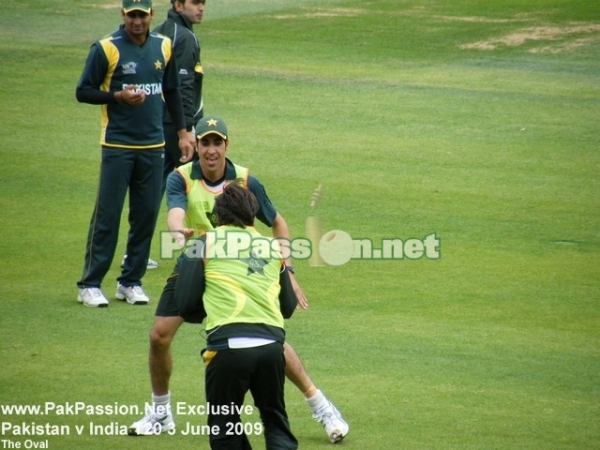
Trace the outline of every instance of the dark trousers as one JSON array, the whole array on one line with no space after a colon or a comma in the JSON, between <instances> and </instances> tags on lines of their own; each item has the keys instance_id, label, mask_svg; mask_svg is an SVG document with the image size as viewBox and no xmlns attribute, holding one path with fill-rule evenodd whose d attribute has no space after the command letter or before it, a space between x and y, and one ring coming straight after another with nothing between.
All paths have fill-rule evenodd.
<instances>
[{"instance_id":1,"label":"dark trousers","mask_svg":"<svg viewBox=\"0 0 600 450\"><path fill-rule=\"evenodd\" d=\"M218 406L243 405L246 392L250 390L264 427L264 436L267 450L294 450L298 448L298 443L290 429L284 402L284 365L283 344L274 343L254 348L220 350L208 362L205 375L206 400L209 404ZM210 444L212 450L252 450L247 437L243 432L237 434L235 424L240 422L240 414L213 414L209 411L208 424L211 428L215 425L219 426L220 433L216 435L210 434ZM258 421L254 415L248 419L253 422ZM228 430L234 433L226 435Z\"/></svg>"},{"instance_id":2,"label":"dark trousers","mask_svg":"<svg viewBox=\"0 0 600 450\"><path fill-rule=\"evenodd\" d=\"M121 216L127 191L129 191L129 230L126 248L127 259L118 281L125 286L139 285L146 269L152 239L160 206L164 155L164 149L138 150L110 149L103 146L98 194L89 227L83 273L81 280L77 283L80 288L89 287L100 287L104 277L110 268L117 245Z\"/></svg>"}]
</instances>

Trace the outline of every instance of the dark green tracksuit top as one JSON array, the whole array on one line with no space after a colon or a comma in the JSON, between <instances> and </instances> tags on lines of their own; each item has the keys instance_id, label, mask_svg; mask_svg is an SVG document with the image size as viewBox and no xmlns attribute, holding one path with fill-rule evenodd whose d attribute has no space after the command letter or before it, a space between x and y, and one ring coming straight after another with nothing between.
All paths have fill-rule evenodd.
<instances>
[{"instance_id":1,"label":"dark green tracksuit top","mask_svg":"<svg viewBox=\"0 0 600 450\"><path fill-rule=\"evenodd\" d=\"M183 104L186 127L190 130L203 115L202 91L203 73L200 55L201 51L198 39L194 33L192 23L184 16L171 9L167 13L167 20L154 29L155 32L171 38L173 53L178 69L181 86L180 90ZM168 123L173 122L165 107L163 120Z\"/></svg>"},{"instance_id":2,"label":"dark green tracksuit top","mask_svg":"<svg viewBox=\"0 0 600 450\"><path fill-rule=\"evenodd\" d=\"M143 105L134 107L122 102L101 105L102 123L101 145L105 147L140 149L160 148L164 146L163 128L162 124L164 99L163 92L179 88L179 82L176 64L171 62L171 40L164 36L151 32L143 45L138 45L131 41L121 25L118 30L92 44L83 72L78 84L78 89L98 89L108 92L121 91L126 85L137 85L147 93Z\"/></svg>"}]
</instances>

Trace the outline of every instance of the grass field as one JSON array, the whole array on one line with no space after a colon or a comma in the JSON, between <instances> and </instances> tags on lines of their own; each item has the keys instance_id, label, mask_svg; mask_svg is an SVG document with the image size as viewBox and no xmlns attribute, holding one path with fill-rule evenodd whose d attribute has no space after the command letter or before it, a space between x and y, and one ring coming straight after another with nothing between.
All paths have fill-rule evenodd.
<instances>
[{"instance_id":1,"label":"grass field","mask_svg":"<svg viewBox=\"0 0 600 450\"><path fill-rule=\"evenodd\" d=\"M230 157L259 177L296 238L304 235L307 216L319 215L324 231L336 229L370 240L421 238L435 232L440 239L441 259L353 260L342 266L312 267L305 261L295 263L299 280L310 302L309 311L299 312L287 323L288 336L316 384L334 401L352 427L343 449L598 449L600 441L600 9L595 0L406 1L208 0L204 22L195 30L202 41L206 112L226 118L231 132ZM142 405L151 399L146 355L155 304L173 264L165 259L142 280L152 305L135 308L113 300L106 310L91 310L76 303L76 282L81 274L86 233L95 197L99 164L99 108L77 103L73 94L90 44L120 24L118 1L54 0L50 2L0 2L0 226L0 405L86 404L91 405ZM207 437L181 435L142 438L90 433L90 425L128 426L137 414L8 414L0 409L0 421L8 426L33 423L69 426L69 436L17 436L2 427L1 443L48 442L49 449L147 449L208 448ZM174 402L203 403L203 372L198 353L203 345L199 326L184 326L173 344L175 367L171 385ZM330 448L322 428L312 420L300 393L288 383L285 394L292 428L304 450ZM102 290L112 299L127 229L124 215L119 250ZM324 197L315 212L309 209L310 194L320 184ZM205 416L180 414L176 423L205 424ZM169 2L156 0L155 26L165 17ZM159 257L158 237L167 216L163 208L151 255ZM255 448L263 448L262 436L253 436Z\"/></svg>"}]
</instances>

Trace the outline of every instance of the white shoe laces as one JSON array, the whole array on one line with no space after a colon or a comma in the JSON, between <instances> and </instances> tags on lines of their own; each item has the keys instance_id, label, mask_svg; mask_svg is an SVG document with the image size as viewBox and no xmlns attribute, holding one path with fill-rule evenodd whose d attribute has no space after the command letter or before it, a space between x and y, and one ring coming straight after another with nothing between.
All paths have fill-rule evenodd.
<instances>
[{"instance_id":1,"label":"white shoe laces","mask_svg":"<svg viewBox=\"0 0 600 450\"><path fill-rule=\"evenodd\" d=\"M131 289L136 295L144 295L144 293L141 287L142 286L132 286Z\"/></svg>"},{"instance_id":2,"label":"white shoe laces","mask_svg":"<svg viewBox=\"0 0 600 450\"><path fill-rule=\"evenodd\" d=\"M87 288L86 290L88 295L91 297L101 297L102 295L100 289L96 288Z\"/></svg>"}]
</instances>

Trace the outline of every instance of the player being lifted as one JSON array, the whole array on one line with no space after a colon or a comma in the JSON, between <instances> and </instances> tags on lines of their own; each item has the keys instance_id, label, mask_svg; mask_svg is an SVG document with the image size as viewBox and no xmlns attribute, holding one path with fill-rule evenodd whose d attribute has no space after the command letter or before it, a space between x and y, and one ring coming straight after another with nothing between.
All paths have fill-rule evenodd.
<instances>
[{"instance_id":1,"label":"player being lifted","mask_svg":"<svg viewBox=\"0 0 600 450\"><path fill-rule=\"evenodd\" d=\"M228 130L222 118L207 115L196 124L197 149L198 159L179 167L169 175L167 182L167 227L176 234L183 244L185 239L215 228L213 209L216 196L220 194L227 183L240 178L246 180L246 186L257 198L259 206L257 218L272 229L272 236L289 239L288 225L271 203L261 183L244 168L233 163L225 156L229 145ZM150 333L149 367L152 389L153 410L129 428L129 435L146 435L155 434L157 429L164 431L172 430L175 426L170 407L169 381L172 371L171 343L177 331L184 321L179 315L174 296L174 289L177 276L176 269L172 276L168 279L156 310L154 324ZM337 409L311 381L294 349L286 342L284 346L285 365L285 375L303 394L314 418L322 424L331 442L338 443L347 435L349 428ZM295 278L291 276L292 285L301 308L307 308L307 301ZM287 260L289 270L293 275L293 269Z\"/></svg>"}]
</instances>

